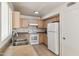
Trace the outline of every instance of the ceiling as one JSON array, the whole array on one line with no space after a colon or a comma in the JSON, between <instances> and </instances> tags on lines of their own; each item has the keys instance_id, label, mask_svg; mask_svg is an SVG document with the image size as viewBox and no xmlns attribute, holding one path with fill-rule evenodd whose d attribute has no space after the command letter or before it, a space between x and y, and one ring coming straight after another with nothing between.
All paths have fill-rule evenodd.
<instances>
[{"instance_id":1,"label":"ceiling","mask_svg":"<svg viewBox=\"0 0 79 59\"><path fill-rule=\"evenodd\" d=\"M52 12L52 10L59 6L63 4L65 2L12 2L15 10L18 11L20 11L22 15L33 16L38 16L42 17L51 12ZM35 14L34 11L38 11L39 13L40 14Z\"/></svg>"}]
</instances>

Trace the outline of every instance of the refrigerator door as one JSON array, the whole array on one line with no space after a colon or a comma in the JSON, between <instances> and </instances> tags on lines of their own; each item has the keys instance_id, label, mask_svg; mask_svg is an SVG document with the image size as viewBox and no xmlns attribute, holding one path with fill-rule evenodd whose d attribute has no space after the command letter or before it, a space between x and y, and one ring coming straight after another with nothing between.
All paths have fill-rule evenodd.
<instances>
[{"instance_id":1,"label":"refrigerator door","mask_svg":"<svg viewBox=\"0 0 79 59\"><path fill-rule=\"evenodd\" d=\"M55 45L54 38L54 34L51 33L53 32L48 32L48 49L52 51L53 53L55 50L55 46L54 43Z\"/></svg>"},{"instance_id":2,"label":"refrigerator door","mask_svg":"<svg viewBox=\"0 0 79 59\"><path fill-rule=\"evenodd\" d=\"M53 23L48 23L47 27L47 31L53 31L54 29L54 27Z\"/></svg>"},{"instance_id":3,"label":"refrigerator door","mask_svg":"<svg viewBox=\"0 0 79 59\"><path fill-rule=\"evenodd\" d=\"M54 31L58 32L58 22L54 23L48 23L47 30L48 31Z\"/></svg>"},{"instance_id":4,"label":"refrigerator door","mask_svg":"<svg viewBox=\"0 0 79 59\"><path fill-rule=\"evenodd\" d=\"M48 36L48 49L55 53L57 56L59 53L59 46L58 33L58 23L49 23L48 26L48 32L47 30Z\"/></svg>"},{"instance_id":5,"label":"refrigerator door","mask_svg":"<svg viewBox=\"0 0 79 59\"><path fill-rule=\"evenodd\" d=\"M58 37L58 33L50 32L48 32L48 49L55 53L57 56L59 53L59 44Z\"/></svg>"},{"instance_id":6,"label":"refrigerator door","mask_svg":"<svg viewBox=\"0 0 79 59\"><path fill-rule=\"evenodd\" d=\"M54 37L55 35L54 40L55 44L53 45L55 45L55 49L54 53L57 55L59 55L59 42L58 37L58 33L54 33Z\"/></svg>"}]
</instances>

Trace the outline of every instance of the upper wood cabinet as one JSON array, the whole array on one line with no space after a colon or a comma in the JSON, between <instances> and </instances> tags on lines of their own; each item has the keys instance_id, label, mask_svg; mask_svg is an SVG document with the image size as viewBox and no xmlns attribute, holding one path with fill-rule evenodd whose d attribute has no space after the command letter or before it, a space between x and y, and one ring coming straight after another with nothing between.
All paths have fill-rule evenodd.
<instances>
[{"instance_id":1,"label":"upper wood cabinet","mask_svg":"<svg viewBox=\"0 0 79 59\"><path fill-rule=\"evenodd\" d=\"M13 18L12 16L13 20L12 18L12 24L13 28L20 28L20 12L16 11L13 12Z\"/></svg>"},{"instance_id":2,"label":"upper wood cabinet","mask_svg":"<svg viewBox=\"0 0 79 59\"><path fill-rule=\"evenodd\" d=\"M27 28L29 23L28 24L28 20L24 19L21 19L20 22L21 28Z\"/></svg>"},{"instance_id":3,"label":"upper wood cabinet","mask_svg":"<svg viewBox=\"0 0 79 59\"><path fill-rule=\"evenodd\" d=\"M38 20L38 28L44 28L44 21L42 20Z\"/></svg>"},{"instance_id":4,"label":"upper wood cabinet","mask_svg":"<svg viewBox=\"0 0 79 59\"><path fill-rule=\"evenodd\" d=\"M59 22L59 16L56 16L51 19L53 22Z\"/></svg>"},{"instance_id":5,"label":"upper wood cabinet","mask_svg":"<svg viewBox=\"0 0 79 59\"><path fill-rule=\"evenodd\" d=\"M47 22L45 20L43 25L45 26L42 27L47 28Z\"/></svg>"}]
</instances>

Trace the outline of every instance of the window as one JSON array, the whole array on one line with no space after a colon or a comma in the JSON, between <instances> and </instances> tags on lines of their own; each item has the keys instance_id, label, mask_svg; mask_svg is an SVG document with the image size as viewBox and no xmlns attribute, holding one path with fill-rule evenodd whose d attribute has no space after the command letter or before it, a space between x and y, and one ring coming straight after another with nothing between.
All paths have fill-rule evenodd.
<instances>
[{"instance_id":1,"label":"window","mask_svg":"<svg viewBox=\"0 0 79 59\"><path fill-rule=\"evenodd\" d=\"M11 33L12 31L12 11L8 4L9 3L3 2L1 4L1 41L5 40Z\"/></svg>"},{"instance_id":2,"label":"window","mask_svg":"<svg viewBox=\"0 0 79 59\"><path fill-rule=\"evenodd\" d=\"M13 34L12 33L12 11L10 7L9 8L9 14L8 12L9 16L8 15L9 19L7 20L9 20L8 25L9 26L8 29L9 35Z\"/></svg>"}]
</instances>

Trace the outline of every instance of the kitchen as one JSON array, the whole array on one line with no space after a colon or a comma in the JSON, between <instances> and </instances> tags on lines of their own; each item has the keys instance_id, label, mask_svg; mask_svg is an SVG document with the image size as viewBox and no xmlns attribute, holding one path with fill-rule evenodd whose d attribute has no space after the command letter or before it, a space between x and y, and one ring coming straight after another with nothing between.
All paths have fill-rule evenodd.
<instances>
[{"instance_id":1,"label":"kitchen","mask_svg":"<svg viewBox=\"0 0 79 59\"><path fill-rule=\"evenodd\" d=\"M78 18L79 9L79 5L78 7L79 3L77 2L7 2L9 3L5 2L1 2L0 5L0 10L3 12L0 12L1 14L1 22L0 29L1 27L0 33L1 31L0 36L0 55L7 56L66 56L75 55L79 55L79 51L78 48L79 50L78 43L79 45L78 41L79 35L78 37L79 32L77 32L79 29L79 27L77 25L79 24L78 22L79 16Z\"/></svg>"},{"instance_id":2,"label":"kitchen","mask_svg":"<svg viewBox=\"0 0 79 59\"><path fill-rule=\"evenodd\" d=\"M28 2L24 3L20 3L21 4L23 4L23 6L20 6L19 3L20 2L15 2L14 4L12 1L13 7L14 5L14 9L15 10L11 11L12 7L10 2L9 4L11 8L10 11L11 12L9 12L11 17L10 18L11 21L9 22L12 22L10 26L11 28L12 26L12 39L10 45L13 45L8 47L9 48L10 47L16 47L28 45L43 45L43 48L44 46L49 53L46 55L56 55L54 53L50 52L51 51L49 47L49 50L47 49L48 47L48 36L47 31L48 27L47 29L48 25L49 22L49 24L52 23L56 23L54 22L58 23L59 21L59 14L57 14L53 16L47 17L49 18L42 19L39 12L36 11L37 9L34 11L33 10L39 6L40 5L36 6L37 3L32 3L32 4L37 7L33 7L32 11L31 8L30 6L30 9L26 10L28 9L21 9L19 8L23 8L24 5L27 4L28 8L29 7L31 3L27 3ZM10 53L7 52L5 52L3 55L8 55L9 54L10 56ZM5 6L6 6L7 3L2 3L2 7ZM43 5L47 5L46 4L49 5L49 3L46 3L42 4L44 3L40 3ZM1 10L4 12L6 10L3 10L7 7L5 7ZM57 51L57 55L59 55L59 51ZM60 3L56 6L61 5L61 3ZM6 51L8 50L10 52L10 50L13 48L10 49L8 49ZM26 12L24 15L24 10ZM45 53L41 53L44 55L45 55ZM51 2L50 6L52 4ZM28 15L29 12L30 15ZM26 5L25 7L27 8ZM11 19L12 16L12 20ZM49 27L51 27L50 25ZM12 12L12 15L11 14Z\"/></svg>"},{"instance_id":3,"label":"kitchen","mask_svg":"<svg viewBox=\"0 0 79 59\"><path fill-rule=\"evenodd\" d=\"M13 26L14 28L13 29L14 29L14 31L17 31L18 34L21 37L22 35L25 35L23 36L24 40L26 38L28 40L29 44L32 44L33 45L33 44L44 44L45 46L48 46L48 38L47 37L48 35L47 35L47 25L48 25L48 22L50 24L50 23L59 23L59 15L58 14L57 15L52 16L44 20L43 20L40 18L39 17L29 17L29 16L24 16L22 14L21 19L17 19L17 20L19 20L19 24L18 24L19 26L16 26L17 23L15 25L15 22L18 22L16 21L16 18L15 18L18 12L20 14L19 12L16 11L14 11L14 13L17 13L14 15L15 17L12 18L15 18L13 21L14 22L14 26ZM35 36L36 37L36 41L35 38L33 36ZM31 18L32 20L28 19ZM23 17L26 17L26 18L23 18ZM33 20L33 18L35 19ZM17 16L19 18L18 16ZM15 20L15 22L14 21ZM22 25L20 26L20 25ZM18 27L20 27L18 28ZM26 37L24 38L24 37ZM23 23L22 22L23 22ZM51 26L50 26L51 27ZM16 45L15 46L16 46Z\"/></svg>"}]
</instances>

